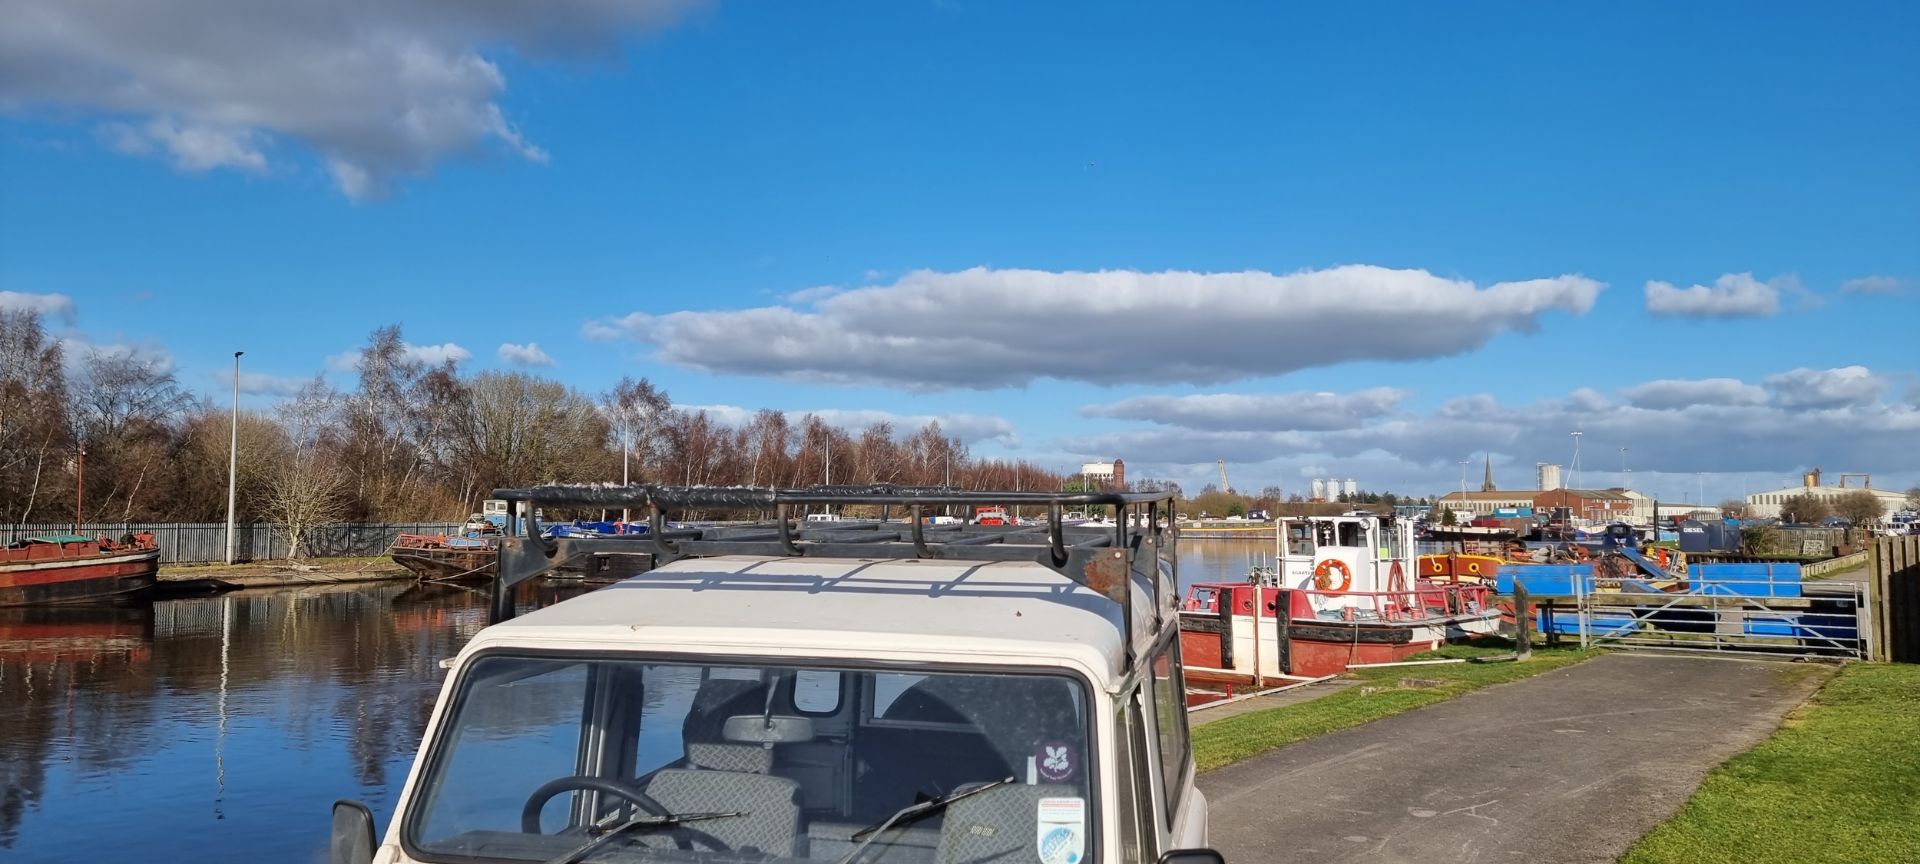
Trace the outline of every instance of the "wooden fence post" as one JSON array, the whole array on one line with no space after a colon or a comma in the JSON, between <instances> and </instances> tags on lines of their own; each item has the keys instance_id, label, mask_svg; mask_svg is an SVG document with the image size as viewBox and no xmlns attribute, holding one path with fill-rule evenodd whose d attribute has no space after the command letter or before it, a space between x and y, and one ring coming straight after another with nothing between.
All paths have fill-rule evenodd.
<instances>
[{"instance_id":1,"label":"wooden fence post","mask_svg":"<svg viewBox=\"0 0 1920 864\"><path fill-rule=\"evenodd\" d=\"M1516 660L1525 661L1531 659L1532 649L1531 635L1532 625L1532 617L1529 611L1529 593L1522 579L1516 578L1514 582L1514 604L1516 631Z\"/></svg>"},{"instance_id":2,"label":"wooden fence post","mask_svg":"<svg viewBox=\"0 0 1920 864\"><path fill-rule=\"evenodd\" d=\"M1290 627L1291 613L1291 590L1284 588L1276 592L1276 657L1278 670L1281 675L1292 675ZM1259 609L1256 602L1254 631L1256 640L1258 639L1257 625ZM1256 668L1255 673L1256 682L1260 681L1260 671ZM1256 586L1256 597L1260 589Z\"/></svg>"}]
</instances>

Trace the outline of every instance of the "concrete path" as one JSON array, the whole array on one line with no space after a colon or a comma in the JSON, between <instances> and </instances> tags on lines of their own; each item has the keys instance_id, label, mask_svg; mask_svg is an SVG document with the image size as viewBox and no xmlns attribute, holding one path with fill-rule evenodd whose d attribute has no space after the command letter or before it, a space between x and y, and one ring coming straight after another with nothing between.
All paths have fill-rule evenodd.
<instances>
[{"instance_id":1,"label":"concrete path","mask_svg":"<svg viewBox=\"0 0 1920 864\"><path fill-rule=\"evenodd\" d=\"M1608 863L1682 806L1709 770L1770 735L1785 713L1815 691L1831 670L1802 664L1619 653L1307 741L1203 775L1198 782L1211 801L1211 842L1233 862L1488 862Z\"/></svg>"}]
</instances>

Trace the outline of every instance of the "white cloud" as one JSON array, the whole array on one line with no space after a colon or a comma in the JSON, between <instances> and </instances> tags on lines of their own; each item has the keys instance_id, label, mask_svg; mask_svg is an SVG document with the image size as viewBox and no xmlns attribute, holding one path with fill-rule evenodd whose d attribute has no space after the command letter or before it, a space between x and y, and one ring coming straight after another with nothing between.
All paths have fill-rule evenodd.
<instances>
[{"instance_id":1,"label":"white cloud","mask_svg":"<svg viewBox=\"0 0 1920 864\"><path fill-rule=\"evenodd\" d=\"M1750 273L1728 273L1719 277L1712 286L1696 284L1684 289L1663 281L1648 281L1645 286L1646 309L1656 315L1717 318L1768 317L1779 312L1781 287L1798 287L1797 277L1781 277L1771 282L1760 282Z\"/></svg>"},{"instance_id":2,"label":"white cloud","mask_svg":"<svg viewBox=\"0 0 1920 864\"><path fill-rule=\"evenodd\" d=\"M1763 388L1730 378L1706 379L1662 379L1627 388L1620 392L1636 407L1656 409L1681 408L1691 405L1752 405L1767 402L1767 393Z\"/></svg>"},{"instance_id":3,"label":"white cloud","mask_svg":"<svg viewBox=\"0 0 1920 864\"><path fill-rule=\"evenodd\" d=\"M37 313L44 317L58 319L65 322L71 323L77 313L77 308L73 300L67 295L56 293L29 293L0 290L0 311L25 311Z\"/></svg>"},{"instance_id":4,"label":"white cloud","mask_svg":"<svg viewBox=\"0 0 1920 864\"><path fill-rule=\"evenodd\" d=\"M242 394L278 397L291 397L314 379L308 378L278 376L266 373L242 371L239 381L239 389ZM232 388L234 379L232 370L222 370L214 376L222 388Z\"/></svg>"},{"instance_id":5,"label":"white cloud","mask_svg":"<svg viewBox=\"0 0 1920 864\"><path fill-rule=\"evenodd\" d=\"M1082 416L1148 421L1187 428L1218 431L1236 430L1257 431L1348 429L1360 426L1365 421L1388 413L1409 394L1405 391L1387 387L1378 387L1349 394L1322 392L1279 394L1239 394L1223 393L1180 396L1151 395L1125 399L1112 404L1087 406L1081 409Z\"/></svg>"},{"instance_id":6,"label":"white cloud","mask_svg":"<svg viewBox=\"0 0 1920 864\"><path fill-rule=\"evenodd\" d=\"M1860 294L1901 294L1906 292L1909 286L1906 281L1896 277L1880 275L1872 275L1844 281L1840 288L1843 293Z\"/></svg>"},{"instance_id":7,"label":"white cloud","mask_svg":"<svg viewBox=\"0 0 1920 864\"><path fill-rule=\"evenodd\" d=\"M499 346L497 353L499 359L510 364L519 366L552 367L556 365L555 361L535 343L530 342L523 345L512 343L504 343Z\"/></svg>"},{"instance_id":8,"label":"white cloud","mask_svg":"<svg viewBox=\"0 0 1920 864\"><path fill-rule=\"evenodd\" d=\"M640 331L645 327L648 317L642 313L635 312L627 315L614 318L590 320L582 325L581 335L590 341L599 342L612 342L620 340Z\"/></svg>"},{"instance_id":9,"label":"white cloud","mask_svg":"<svg viewBox=\"0 0 1920 864\"><path fill-rule=\"evenodd\" d=\"M436 345L417 345L402 342L402 355L404 359L434 366L448 361L457 364L470 360L473 355L469 350L455 343L449 342ZM329 369L339 372L357 372L361 354L360 348L344 352L328 356L325 363Z\"/></svg>"},{"instance_id":10,"label":"white cloud","mask_svg":"<svg viewBox=\"0 0 1920 864\"><path fill-rule=\"evenodd\" d=\"M78 333L69 333L58 337L57 341L61 344L64 362L68 367L70 374L77 373L86 359L93 356L130 358L161 372L172 372L176 366L174 356L163 346L155 342L137 343L97 343Z\"/></svg>"},{"instance_id":11,"label":"white cloud","mask_svg":"<svg viewBox=\"0 0 1920 864\"><path fill-rule=\"evenodd\" d=\"M780 306L722 311L685 311L656 316L641 313L589 322L583 332L593 339L620 333L655 346L658 359L705 371L837 384L890 386L914 391L1020 386L1042 377L1106 384L1133 382L1209 384L1355 360L1414 360L1459 354L1479 347L1502 332L1532 330L1547 312L1586 313L1604 286L1578 275L1478 286L1417 271L1355 265L1289 274L1104 271L1095 272L973 269L950 273L915 271L888 285L856 288L816 300L808 309Z\"/></svg>"},{"instance_id":12,"label":"white cloud","mask_svg":"<svg viewBox=\"0 0 1920 864\"><path fill-rule=\"evenodd\" d=\"M508 85L500 68L483 51L536 60L611 50L629 33L666 27L682 15L692 0L548 0L532 3L443 0L344 0L318 4L301 0L153 0L128 4L85 0L0 0L0 104L47 107L57 117L79 110L112 120L102 131L110 146L127 153L162 151L183 171L229 168L256 173L267 170L276 141L292 140L316 153L344 194L357 199L383 194L400 178L423 173L445 157L490 149L535 161L547 158L506 116L498 101Z\"/></svg>"},{"instance_id":13,"label":"white cloud","mask_svg":"<svg viewBox=\"0 0 1920 864\"><path fill-rule=\"evenodd\" d=\"M1584 388L1558 398L1513 405L1485 395L1460 396L1426 412L1396 408L1355 427L1313 430L1260 428L1256 422L1211 416L1181 418L1186 426L1154 424L1041 444L1068 457L1125 457L1132 475L1208 483L1215 459L1227 459L1236 484L1256 488L1271 482L1290 482L1309 466L1316 476L1360 477L1365 488L1434 493L1457 487L1458 460L1471 457L1470 480L1477 483L1480 454L1491 453L1503 486L1531 485L1534 462L1569 463L1572 430L1583 430L1584 485L1645 484L1664 471L1675 484L1693 473L1762 472L1759 489L1804 465L1845 465L1873 471L1877 482L1920 477L1920 404L1885 399L1887 378L1858 366L1824 370L1799 369L1764 378L1763 385L1726 379L1652 381L1621 389L1625 403ZM1620 447L1630 447L1632 476L1626 479L1617 469ZM1252 401L1248 418L1266 417L1268 406Z\"/></svg>"},{"instance_id":14,"label":"white cloud","mask_svg":"<svg viewBox=\"0 0 1920 864\"><path fill-rule=\"evenodd\" d=\"M817 409L804 411L785 411L791 422L812 414L828 425L856 433L882 422L891 424L897 436L911 434L931 422L938 422L945 433L967 443L994 442L1010 448L1019 446L1020 442L1016 429L1010 421L999 416L959 413L909 415L875 410ZM751 421L756 411L745 407L723 404L679 406L682 411L705 411L711 419L724 425L738 427Z\"/></svg>"},{"instance_id":15,"label":"white cloud","mask_svg":"<svg viewBox=\"0 0 1920 864\"><path fill-rule=\"evenodd\" d=\"M1800 368L1768 377L1764 381L1774 392L1775 402L1786 408L1823 409L1868 405L1876 401L1886 389L1887 381L1861 366L1856 365L1834 369L1820 370Z\"/></svg>"}]
</instances>

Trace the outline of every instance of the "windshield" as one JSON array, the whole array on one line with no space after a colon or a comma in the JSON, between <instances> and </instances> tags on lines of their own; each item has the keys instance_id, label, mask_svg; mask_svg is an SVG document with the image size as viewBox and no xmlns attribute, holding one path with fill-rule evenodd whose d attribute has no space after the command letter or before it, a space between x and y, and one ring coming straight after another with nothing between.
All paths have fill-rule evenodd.
<instances>
[{"instance_id":1,"label":"windshield","mask_svg":"<svg viewBox=\"0 0 1920 864\"><path fill-rule=\"evenodd\" d=\"M1030 861L1045 864L1081 864L1093 854L1087 691L1077 679L1057 674L906 672L791 666L720 666L596 658L493 655L476 660L466 672L402 832L413 854L431 860L554 860L599 839L578 861L779 859L872 862Z\"/></svg>"}]
</instances>

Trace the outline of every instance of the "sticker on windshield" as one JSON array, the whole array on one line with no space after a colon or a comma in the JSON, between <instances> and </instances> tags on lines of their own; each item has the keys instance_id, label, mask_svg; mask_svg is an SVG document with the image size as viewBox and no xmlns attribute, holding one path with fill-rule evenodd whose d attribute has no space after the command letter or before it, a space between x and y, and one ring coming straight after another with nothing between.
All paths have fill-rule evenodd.
<instances>
[{"instance_id":1,"label":"sticker on windshield","mask_svg":"<svg viewBox=\"0 0 1920 864\"><path fill-rule=\"evenodd\" d=\"M1036 850L1041 864L1080 864L1084 850L1085 800L1077 797L1040 798L1037 805Z\"/></svg>"},{"instance_id":2,"label":"sticker on windshield","mask_svg":"<svg viewBox=\"0 0 1920 864\"><path fill-rule=\"evenodd\" d=\"M1077 767L1076 762L1068 743L1056 741L1043 742L1040 752L1035 755L1040 777L1049 782L1063 782L1071 779L1075 776Z\"/></svg>"}]
</instances>

